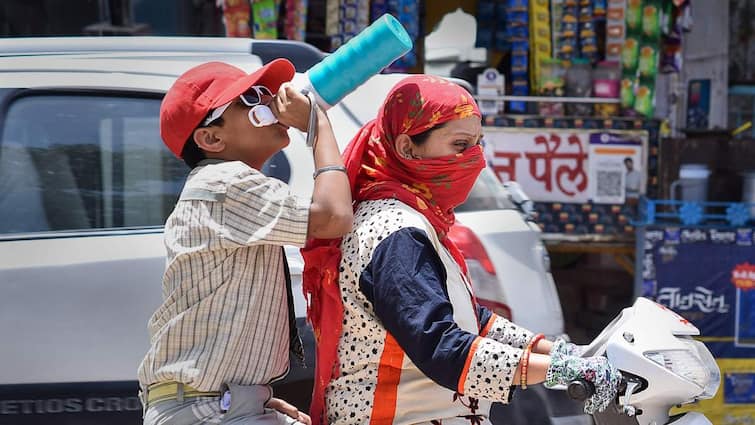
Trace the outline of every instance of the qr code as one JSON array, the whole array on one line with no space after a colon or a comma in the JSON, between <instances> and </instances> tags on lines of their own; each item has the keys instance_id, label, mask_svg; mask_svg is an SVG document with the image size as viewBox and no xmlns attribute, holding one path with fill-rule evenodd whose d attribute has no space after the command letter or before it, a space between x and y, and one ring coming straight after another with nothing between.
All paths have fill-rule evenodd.
<instances>
[{"instance_id":1,"label":"qr code","mask_svg":"<svg viewBox=\"0 0 755 425\"><path fill-rule=\"evenodd\" d=\"M609 171L599 170L597 173L597 188L596 193L598 197L620 197L624 194L622 192L623 176L621 171Z\"/></svg>"}]
</instances>

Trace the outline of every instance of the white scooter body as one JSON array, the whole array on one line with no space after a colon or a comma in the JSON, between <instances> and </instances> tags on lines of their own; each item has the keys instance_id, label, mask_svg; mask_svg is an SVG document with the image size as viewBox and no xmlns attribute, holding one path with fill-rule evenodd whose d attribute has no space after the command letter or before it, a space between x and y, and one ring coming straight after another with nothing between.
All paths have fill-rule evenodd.
<instances>
[{"instance_id":1,"label":"white scooter body","mask_svg":"<svg viewBox=\"0 0 755 425\"><path fill-rule=\"evenodd\" d=\"M661 425L669 422L669 409L677 405L690 403L700 399L712 398L717 392L720 382L720 370L709 350L700 342L693 340L690 336L699 335L699 330L685 319L666 307L644 298L638 298L632 307L626 308L617 316L585 350L584 356L605 355L613 365L621 371L627 383L626 389L619 398L619 409L615 411L635 417L639 425ZM674 421L674 425L712 424L705 416L696 412L690 412Z\"/></svg>"}]
</instances>

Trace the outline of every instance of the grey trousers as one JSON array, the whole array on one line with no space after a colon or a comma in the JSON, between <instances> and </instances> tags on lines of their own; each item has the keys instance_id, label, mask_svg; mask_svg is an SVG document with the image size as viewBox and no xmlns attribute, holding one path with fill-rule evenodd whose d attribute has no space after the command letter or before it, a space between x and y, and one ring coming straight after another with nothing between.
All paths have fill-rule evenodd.
<instances>
[{"instance_id":1,"label":"grey trousers","mask_svg":"<svg viewBox=\"0 0 755 425\"><path fill-rule=\"evenodd\" d=\"M161 401L148 406L144 414L144 425L182 425L205 424L240 425L244 424L265 425L291 425L300 423L279 412L263 407L272 395L272 390L269 386L261 385L244 386L229 384L228 389L230 393L230 405L227 411L221 410L220 397L204 397L188 398L183 401L173 400Z\"/></svg>"}]
</instances>

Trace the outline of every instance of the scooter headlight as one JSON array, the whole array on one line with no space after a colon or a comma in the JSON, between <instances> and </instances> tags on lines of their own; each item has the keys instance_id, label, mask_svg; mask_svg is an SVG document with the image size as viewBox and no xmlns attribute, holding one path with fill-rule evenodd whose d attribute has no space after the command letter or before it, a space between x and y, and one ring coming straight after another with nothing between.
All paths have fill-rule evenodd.
<instances>
[{"instance_id":1,"label":"scooter headlight","mask_svg":"<svg viewBox=\"0 0 755 425\"><path fill-rule=\"evenodd\" d=\"M713 397L716 393L720 384L720 371L717 364L707 348L703 343L689 338L680 338L678 339L689 347L683 350L672 350L654 351L646 352L645 357L666 368L675 374L688 380L696 384L701 388L701 393L696 397L699 399L708 399Z\"/></svg>"}]
</instances>

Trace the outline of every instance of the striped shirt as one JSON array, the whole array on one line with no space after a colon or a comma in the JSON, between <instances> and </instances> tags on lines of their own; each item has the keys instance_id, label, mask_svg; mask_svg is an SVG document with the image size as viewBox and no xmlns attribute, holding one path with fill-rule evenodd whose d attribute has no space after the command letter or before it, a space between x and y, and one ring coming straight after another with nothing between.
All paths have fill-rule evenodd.
<instances>
[{"instance_id":1,"label":"striped shirt","mask_svg":"<svg viewBox=\"0 0 755 425\"><path fill-rule=\"evenodd\" d=\"M287 296L282 245L304 246L306 238L310 200L294 196L286 185L238 161L228 162L205 160L190 173L176 206L165 225L165 242L167 250L167 264L162 283L163 302L148 322L151 346L138 370L140 385L144 387L157 382L178 381L203 391L218 391L224 383L249 384L267 384L286 375L289 363L289 333Z\"/></svg>"}]
</instances>

